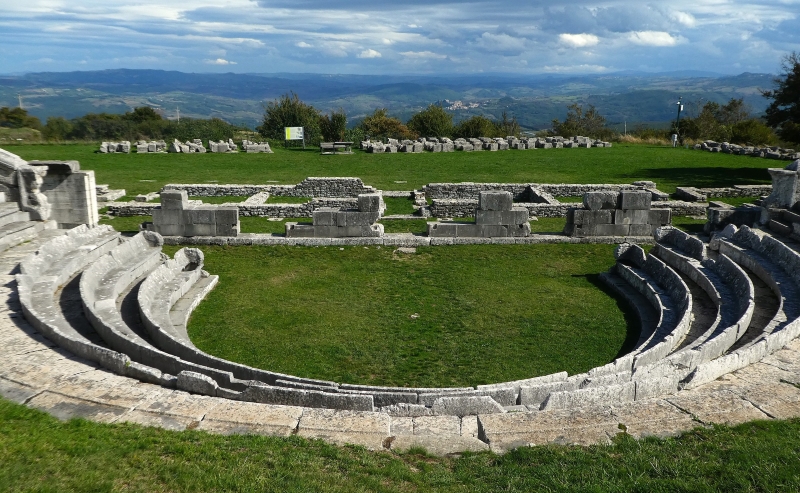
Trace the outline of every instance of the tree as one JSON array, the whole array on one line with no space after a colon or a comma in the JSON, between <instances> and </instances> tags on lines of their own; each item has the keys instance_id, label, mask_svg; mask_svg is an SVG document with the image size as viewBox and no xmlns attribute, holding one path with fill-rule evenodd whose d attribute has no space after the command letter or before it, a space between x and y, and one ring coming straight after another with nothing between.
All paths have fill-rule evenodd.
<instances>
[{"instance_id":1,"label":"tree","mask_svg":"<svg viewBox=\"0 0 800 493\"><path fill-rule=\"evenodd\" d=\"M416 137L415 133L413 132L397 118L388 116L388 110L384 108L376 109L374 113L365 117L359 126L363 130L364 136L373 139L382 139L386 138L405 139L411 139Z\"/></svg>"},{"instance_id":2,"label":"tree","mask_svg":"<svg viewBox=\"0 0 800 493\"><path fill-rule=\"evenodd\" d=\"M328 115L320 115L319 124L322 137L325 141L343 141L345 137L347 121L347 118L344 110L341 108L337 111L333 111Z\"/></svg>"},{"instance_id":3,"label":"tree","mask_svg":"<svg viewBox=\"0 0 800 493\"><path fill-rule=\"evenodd\" d=\"M440 106L435 104L431 104L424 110L413 115L407 123L408 129L422 136L429 137L448 137L452 136L453 128L453 117Z\"/></svg>"},{"instance_id":4,"label":"tree","mask_svg":"<svg viewBox=\"0 0 800 493\"><path fill-rule=\"evenodd\" d=\"M156 112L153 108L145 106L141 107L134 108L132 112L128 112L123 115L123 119L124 118L135 123L140 123L148 121L158 121L162 120L162 116Z\"/></svg>"},{"instance_id":5,"label":"tree","mask_svg":"<svg viewBox=\"0 0 800 493\"><path fill-rule=\"evenodd\" d=\"M15 128L30 128L40 130L42 129L41 121L36 117L28 115L27 110L20 108L14 108L2 107L0 110L0 127Z\"/></svg>"},{"instance_id":6,"label":"tree","mask_svg":"<svg viewBox=\"0 0 800 493\"><path fill-rule=\"evenodd\" d=\"M514 116L510 119L509 119L506 111L502 111L501 120L497 125L502 135L500 136L503 137L512 136L519 137L521 130L520 126L517 121L516 116Z\"/></svg>"},{"instance_id":7,"label":"tree","mask_svg":"<svg viewBox=\"0 0 800 493\"><path fill-rule=\"evenodd\" d=\"M783 73L778 77L774 79L775 89L761 92L764 97L773 100L766 110L766 123L777 131L778 135L786 141L800 144L800 53L793 52L782 59L782 67Z\"/></svg>"},{"instance_id":8,"label":"tree","mask_svg":"<svg viewBox=\"0 0 800 493\"><path fill-rule=\"evenodd\" d=\"M454 137L463 138L496 137L501 133L497 125L491 120L483 116L477 116L477 115L462 121L454 127Z\"/></svg>"},{"instance_id":9,"label":"tree","mask_svg":"<svg viewBox=\"0 0 800 493\"><path fill-rule=\"evenodd\" d=\"M277 100L269 102L266 107L262 124L256 130L266 138L281 140L285 138L285 127L304 127L304 133L306 142L314 145L318 144L321 136L319 123L320 113L312 106L306 104L300 100L297 94L291 92L282 96Z\"/></svg>"},{"instance_id":10,"label":"tree","mask_svg":"<svg viewBox=\"0 0 800 493\"><path fill-rule=\"evenodd\" d=\"M589 108L585 112L581 105L576 103L569 106L567 116L563 122L555 118L552 122L553 129L556 134L566 137L579 136L598 137L607 133L605 117L601 116L593 105L589 105Z\"/></svg>"},{"instance_id":11,"label":"tree","mask_svg":"<svg viewBox=\"0 0 800 493\"><path fill-rule=\"evenodd\" d=\"M69 121L62 117L48 117L47 121L42 131L43 137L47 140L61 141L66 140L72 130L72 125Z\"/></svg>"},{"instance_id":12,"label":"tree","mask_svg":"<svg viewBox=\"0 0 800 493\"><path fill-rule=\"evenodd\" d=\"M678 129L678 133L683 139L724 141L739 144L759 145L774 144L776 139L772 131L760 120L752 117L749 109L742 98L738 99L732 98L724 106L712 101L706 102L697 117L681 119Z\"/></svg>"}]
</instances>

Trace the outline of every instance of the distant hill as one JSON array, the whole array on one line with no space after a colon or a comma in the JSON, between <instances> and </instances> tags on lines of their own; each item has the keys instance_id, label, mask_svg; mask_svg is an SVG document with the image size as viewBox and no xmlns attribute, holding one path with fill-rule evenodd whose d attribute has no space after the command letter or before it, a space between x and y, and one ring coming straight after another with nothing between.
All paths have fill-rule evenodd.
<instances>
[{"instance_id":1,"label":"distant hill","mask_svg":"<svg viewBox=\"0 0 800 493\"><path fill-rule=\"evenodd\" d=\"M695 111L707 101L725 102L731 98L743 97L757 115L768 105L758 90L771 87L773 75L746 73L735 76L724 76L702 72L680 72L653 74L631 72L593 75L545 75L527 76L498 74L463 76L387 76L300 74L209 74L154 70L115 69L102 71L33 73L20 76L0 76L0 106L17 106L17 94L22 94L24 107L43 120L50 116L76 117L91 112L125 112L136 106L148 105L158 109L167 117L185 116L192 117L219 117L231 122L252 127L260 122L265 104L292 90L304 100L325 112L342 107L353 124L377 108L388 108L390 113L404 119L435 101L456 108L452 112L457 120L477 114L498 118L503 111L517 117L522 126L528 129L547 128L552 118L564 118L567 105L575 102L593 104L611 123L666 122L674 118L677 98L682 96L689 112ZM453 105L459 100L465 105Z\"/></svg>"}]
</instances>

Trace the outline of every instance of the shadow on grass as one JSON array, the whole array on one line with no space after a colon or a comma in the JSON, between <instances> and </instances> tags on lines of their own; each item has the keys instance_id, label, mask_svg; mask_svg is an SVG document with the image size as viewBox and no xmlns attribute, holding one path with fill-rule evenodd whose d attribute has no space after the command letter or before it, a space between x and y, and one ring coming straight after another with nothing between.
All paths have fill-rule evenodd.
<instances>
[{"instance_id":1,"label":"shadow on grass","mask_svg":"<svg viewBox=\"0 0 800 493\"><path fill-rule=\"evenodd\" d=\"M633 350L640 337L641 327L641 323L636 312L630 304L615 291L602 281L599 274L587 274L585 275L575 275L572 277L585 277L591 284L616 301L618 307L623 314L627 326L626 337L619 351L614 359L618 358L627 354Z\"/></svg>"},{"instance_id":2,"label":"shadow on grass","mask_svg":"<svg viewBox=\"0 0 800 493\"><path fill-rule=\"evenodd\" d=\"M725 187L734 185L757 184L770 183L770 176L764 167L673 167L669 168L649 168L639 169L628 177L640 179L647 178L655 182L666 181L688 186L703 187ZM780 165L779 161L776 166Z\"/></svg>"}]
</instances>

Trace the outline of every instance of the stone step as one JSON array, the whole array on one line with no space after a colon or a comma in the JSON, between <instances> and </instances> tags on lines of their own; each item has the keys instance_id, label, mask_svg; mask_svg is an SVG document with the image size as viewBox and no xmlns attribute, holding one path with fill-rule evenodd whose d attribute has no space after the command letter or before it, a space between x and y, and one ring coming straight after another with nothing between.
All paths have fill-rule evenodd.
<instances>
[{"instance_id":1,"label":"stone step","mask_svg":"<svg viewBox=\"0 0 800 493\"><path fill-rule=\"evenodd\" d=\"M4 251L9 248L24 242L32 240L41 232L46 229L55 228L55 223L50 222L30 221L17 221L1 225L0 228L0 251Z\"/></svg>"},{"instance_id":2,"label":"stone step","mask_svg":"<svg viewBox=\"0 0 800 493\"><path fill-rule=\"evenodd\" d=\"M792 227L780 221L773 219L771 219L768 224L769 229L779 234L789 236L792 232Z\"/></svg>"}]
</instances>

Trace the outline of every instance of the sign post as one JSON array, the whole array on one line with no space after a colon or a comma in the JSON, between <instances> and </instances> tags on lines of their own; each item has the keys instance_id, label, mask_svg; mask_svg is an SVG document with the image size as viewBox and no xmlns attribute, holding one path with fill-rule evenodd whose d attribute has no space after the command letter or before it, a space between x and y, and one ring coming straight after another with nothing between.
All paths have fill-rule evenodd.
<instances>
[{"instance_id":1,"label":"sign post","mask_svg":"<svg viewBox=\"0 0 800 493\"><path fill-rule=\"evenodd\" d=\"M301 140L303 145L303 149L305 149L304 131L304 127L285 127L285 142L292 141Z\"/></svg>"}]
</instances>

